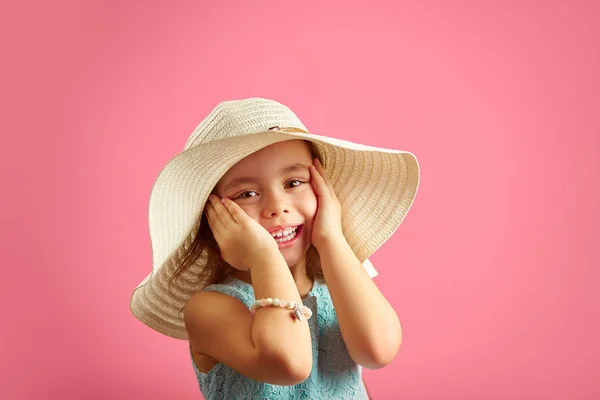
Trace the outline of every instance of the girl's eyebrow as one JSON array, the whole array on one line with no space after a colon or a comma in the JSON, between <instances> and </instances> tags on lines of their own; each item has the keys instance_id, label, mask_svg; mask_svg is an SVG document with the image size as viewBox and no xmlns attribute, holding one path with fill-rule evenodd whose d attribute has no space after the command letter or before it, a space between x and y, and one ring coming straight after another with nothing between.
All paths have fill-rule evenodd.
<instances>
[{"instance_id":1,"label":"girl's eyebrow","mask_svg":"<svg viewBox=\"0 0 600 400\"><path fill-rule=\"evenodd\" d=\"M279 171L279 175L283 175L303 170L308 170L309 166L299 162L282 168ZM240 177L232 180L222 189L225 191L232 187L242 184L251 183L256 183L256 179L252 177Z\"/></svg>"},{"instance_id":2,"label":"girl's eyebrow","mask_svg":"<svg viewBox=\"0 0 600 400\"><path fill-rule=\"evenodd\" d=\"M299 162L296 163L286 167L281 168L279 172L281 176L282 175L289 173L294 172L301 170L308 170L309 166L303 164Z\"/></svg>"}]
</instances>

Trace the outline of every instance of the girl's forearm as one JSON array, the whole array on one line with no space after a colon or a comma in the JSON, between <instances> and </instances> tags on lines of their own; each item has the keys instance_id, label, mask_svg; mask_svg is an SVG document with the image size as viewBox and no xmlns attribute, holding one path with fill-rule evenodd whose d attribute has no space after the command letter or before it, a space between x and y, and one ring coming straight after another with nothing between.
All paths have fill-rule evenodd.
<instances>
[{"instance_id":1,"label":"girl's forearm","mask_svg":"<svg viewBox=\"0 0 600 400\"><path fill-rule=\"evenodd\" d=\"M253 343L262 356L272 359L280 359L281 363L296 371L310 371L312 367L312 347L309 327L306 318L302 321L294 319L289 310L276 307L261 307L256 312L251 332ZM276 298L301 304L301 297L289 268L282 255L278 253L255 261L251 267L252 283L256 299L267 298Z\"/></svg>"},{"instance_id":2,"label":"girl's forearm","mask_svg":"<svg viewBox=\"0 0 600 400\"><path fill-rule=\"evenodd\" d=\"M402 337L401 326L396 312L377 287L363 267L344 237L334 237L318 245L317 249L320 255L322 268L338 319L343 338L350 355L354 361L366 368L373 369L381 368L391 362L395 357L401 345Z\"/></svg>"}]
</instances>

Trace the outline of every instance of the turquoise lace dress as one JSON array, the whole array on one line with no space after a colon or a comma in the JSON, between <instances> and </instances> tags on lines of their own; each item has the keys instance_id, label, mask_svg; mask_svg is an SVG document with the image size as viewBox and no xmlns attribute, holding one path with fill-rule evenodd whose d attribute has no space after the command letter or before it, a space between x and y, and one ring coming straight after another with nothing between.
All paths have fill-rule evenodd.
<instances>
[{"instance_id":1,"label":"turquoise lace dress","mask_svg":"<svg viewBox=\"0 0 600 400\"><path fill-rule=\"evenodd\" d=\"M207 373L200 372L195 364L192 356L192 362L202 394L207 400L222 399L345 399L361 400L368 398L362 379L362 368L352 360L348 353L341 334L337 318L328 289L326 284L315 281L312 289L303 301L304 305L312 309L313 315L308 321L312 339L313 365L311 374L305 381L293 386L282 386L269 384L249 379L222 363L218 363ZM223 293L238 299L250 308L255 299L252 285L231 276L220 284L211 285L204 289Z\"/></svg>"}]
</instances>

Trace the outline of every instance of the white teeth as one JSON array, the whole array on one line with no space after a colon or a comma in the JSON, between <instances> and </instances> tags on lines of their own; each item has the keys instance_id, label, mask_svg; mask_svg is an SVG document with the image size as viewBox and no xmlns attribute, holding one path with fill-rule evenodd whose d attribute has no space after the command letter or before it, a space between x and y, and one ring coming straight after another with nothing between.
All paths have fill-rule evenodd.
<instances>
[{"instance_id":1,"label":"white teeth","mask_svg":"<svg viewBox=\"0 0 600 400\"><path fill-rule=\"evenodd\" d=\"M282 230L272 233L272 236L277 239L282 239L282 241L291 239L294 235L293 234L297 231L297 227L293 227L295 228L286 228Z\"/></svg>"}]
</instances>

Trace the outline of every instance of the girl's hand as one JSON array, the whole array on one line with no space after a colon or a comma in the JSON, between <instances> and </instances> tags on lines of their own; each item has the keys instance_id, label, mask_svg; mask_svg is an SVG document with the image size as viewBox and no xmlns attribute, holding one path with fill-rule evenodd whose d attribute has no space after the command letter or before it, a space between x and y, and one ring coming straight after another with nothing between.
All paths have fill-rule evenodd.
<instances>
[{"instance_id":1,"label":"girl's hand","mask_svg":"<svg viewBox=\"0 0 600 400\"><path fill-rule=\"evenodd\" d=\"M311 183L314 191L317 197L318 209L313 224L311 241L317 249L320 244L333 239L337 239L343 236L341 225L341 205L335 194L333 187L322 166L318 158L315 158L314 165L309 168L311 175Z\"/></svg>"},{"instance_id":2,"label":"girl's hand","mask_svg":"<svg viewBox=\"0 0 600 400\"><path fill-rule=\"evenodd\" d=\"M238 270L249 270L251 263L261 257L280 252L277 243L270 233L256 221L247 215L243 209L233 201L227 198L219 199L217 195L211 194L206 204L205 211L210 228L220 249L221 255L224 260Z\"/></svg>"}]
</instances>

